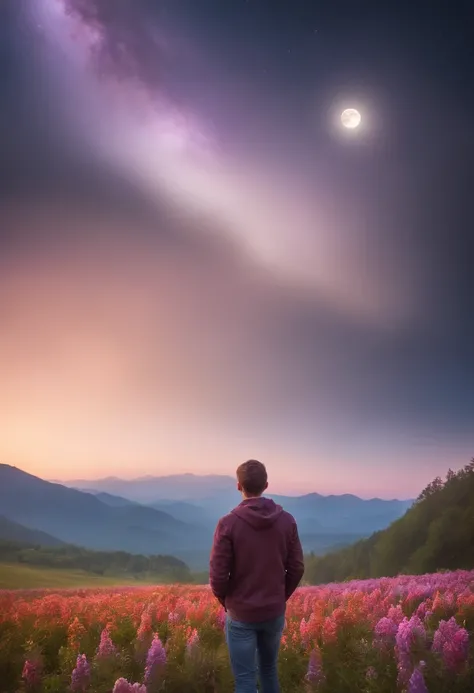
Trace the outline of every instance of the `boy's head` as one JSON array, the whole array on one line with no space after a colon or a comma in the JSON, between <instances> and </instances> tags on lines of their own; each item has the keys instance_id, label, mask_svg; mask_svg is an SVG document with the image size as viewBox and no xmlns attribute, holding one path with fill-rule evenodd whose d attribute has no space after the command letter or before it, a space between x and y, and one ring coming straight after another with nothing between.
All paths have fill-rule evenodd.
<instances>
[{"instance_id":1,"label":"boy's head","mask_svg":"<svg viewBox=\"0 0 474 693\"><path fill-rule=\"evenodd\" d=\"M237 488L247 498L257 497L261 496L268 486L267 472L265 466L260 462L256 460L249 460L237 467Z\"/></svg>"}]
</instances>

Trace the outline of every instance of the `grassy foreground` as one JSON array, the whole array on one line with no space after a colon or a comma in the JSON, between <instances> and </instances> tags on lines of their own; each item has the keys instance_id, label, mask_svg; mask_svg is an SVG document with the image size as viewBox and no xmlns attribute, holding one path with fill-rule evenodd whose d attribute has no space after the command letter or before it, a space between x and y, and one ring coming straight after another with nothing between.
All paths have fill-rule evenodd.
<instances>
[{"instance_id":1,"label":"grassy foreground","mask_svg":"<svg viewBox=\"0 0 474 693\"><path fill-rule=\"evenodd\" d=\"M135 579L129 576L101 576L78 570L70 570L47 568L17 564L0 564L0 589L50 589L92 587L109 587L123 585L147 585L158 584L158 580Z\"/></svg>"}]
</instances>

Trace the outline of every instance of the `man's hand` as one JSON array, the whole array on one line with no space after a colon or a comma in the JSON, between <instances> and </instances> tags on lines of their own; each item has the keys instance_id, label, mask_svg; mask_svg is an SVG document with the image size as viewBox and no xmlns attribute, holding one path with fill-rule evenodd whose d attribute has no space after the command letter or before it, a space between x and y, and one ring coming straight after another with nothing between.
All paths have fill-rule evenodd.
<instances>
[{"instance_id":1,"label":"man's hand","mask_svg":"<svg viewBox=\"0 0 474 693\"><path fill-rule=\"evenodd\" d=\"M210 583L211 589L214 595L225 609L225 599L228 593L229 579L232 564L233 554L232 542L227 530L224 526L222 520L220 520L215 531L213 545L210 560Z\"/></svg>"},{"instance_id":2,"label":"man's hand","mask_svg":"<svg viewBox=\"0 0 474 693\"><path fill-rule=\"evenodd\" d=\"M304 567L303 552L298 533L296 522L295 521L293 528L288 549L286 568L286 582L285 587L287 600L292 596L304 574Z\"/></svg>"}]
</instances>

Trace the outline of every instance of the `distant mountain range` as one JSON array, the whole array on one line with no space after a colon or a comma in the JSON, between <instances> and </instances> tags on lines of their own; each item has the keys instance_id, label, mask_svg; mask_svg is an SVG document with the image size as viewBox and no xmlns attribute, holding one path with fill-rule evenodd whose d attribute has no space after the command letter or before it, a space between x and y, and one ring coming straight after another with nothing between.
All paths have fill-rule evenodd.
<instances>
[{"instance_id":1,"label":"distant mountain range","mask_svg":"<svg viewBox=\"0 0 474 693\"><path fill-rule=\"evenodd\" d=\"M106 500L102 494L129 500L152 506L185 521L214 524L221 515L230 511L241 499L236 489L236 480L229 476L199 476L190 474L157 477L149 476L126 481L115 477L96 480L80 480L64 482L68 486L87 490ZM412 500L388 500L376 499L364 500L352 494L323 496L316 492L297 497L267 494L294 515L303 534L332 533L341 533L345 535L368 535L375 531L386 528L389 524L403 515L412 504Z\"/></svg>"},{"instance_id":2,"label":"distant mountain range","mask_svg":"<svg viewBox=\"0 0 474 693\"><path fill-rule=\"evenodd\" d=\"M149 505L160 499L197 502L202 501L219 494L232 494L236 503L239 499L235 481L232 477L223 475L206 475L181 474L160 477L150 476L141 477L131 480L125 480L115 477L109 477L97 480L77 480L61 482L70 487L99 491L136 501L140 503Z\"/></svg>"},{"instance_id":3,"label":"distant mountain range","mask_svg":"<svg viewBox=\"0 0 474 693\"><path fill-rule=\"evenodd\" d=\"M100 500L94 495L42 480L9 465L0 465L0 514L16 523L51 535L64 542L93 549L108 550L123 550L131 553L175 555L185 561L188 556L205 555L209 546L209 534L199 528L181 521L169 514L153 508L133 503L112 506Z\"/></svg>"},{"instance_id":4,"label":"distant mountain range","mask_svg":"<svg viewBox=\"0 0 474 693\"><path fill-rule=\"evenodd\" d=\"M213 532L218 518L240 502L233 477L181 475L162 477L149 477L128 481L115 478L91 481L81 480L62 484L45 481L8 465L0 465L0 539L2 523L12 523L3 534L25 531L36 533L38 540L26 537L25 541L37 543L56 541L102 550L122 550L132 553L173 555L187 563L193 570L207 569ZM275 500L296 517L305 551L319 553L344 546L387 526L403 515L410 505L410 501L363 500L352 495L324 496L315 493L299 497L274 496Z\"/></svg>"}]
</instances>

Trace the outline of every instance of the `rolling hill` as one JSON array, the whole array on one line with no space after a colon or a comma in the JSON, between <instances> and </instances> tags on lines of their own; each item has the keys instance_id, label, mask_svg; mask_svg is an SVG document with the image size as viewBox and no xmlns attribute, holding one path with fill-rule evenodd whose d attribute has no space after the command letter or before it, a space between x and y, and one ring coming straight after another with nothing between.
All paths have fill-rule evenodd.
<instances>
[{"instance_id":1,"label":"rolling hill","mask_svg":"<svg viewBox=\"0 0 474 693\"><path fill-rule=\"evenodd\" d=\"M345 580L351 578L374 578L402 574L424 574L441 570L474 569L474 458L471 463L456 473L449 470L445 480L437 478L425 489L405 515L394 522L387 528L343 550L310 559L307 564L306 578L314 584Z\"/></svg>"},{"instance_id":2,"label":"rolling hill","mask_svg":"<svg viewBox=\"0 0 474 693\"><path fill-rule=\"evenodd\" d=\"M61 546L65 543L50 534L37 530L31 529L8 519L0 515L0 541L11 542L49 547L56 547Z\"/></svg>"},{"instance_id":3,"label":"rolling hill","mask_svg":"<svg viewBox=\"0 0 474 693\"><path fill-rule=\"evenodd\" d=\"M198 550L207 552L211 538L203 530L181 521L162 511L136 504L130 504L114 507L99 500L96 496L60 485L47 482L8 465L0 465L0 513L13 522L51 534L64 542L95 549L108 550L124 550L132 553L155 554L172 554L186 561L187 550L194 553Z\"/></svg>"}]
</instances>

